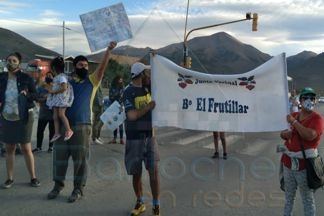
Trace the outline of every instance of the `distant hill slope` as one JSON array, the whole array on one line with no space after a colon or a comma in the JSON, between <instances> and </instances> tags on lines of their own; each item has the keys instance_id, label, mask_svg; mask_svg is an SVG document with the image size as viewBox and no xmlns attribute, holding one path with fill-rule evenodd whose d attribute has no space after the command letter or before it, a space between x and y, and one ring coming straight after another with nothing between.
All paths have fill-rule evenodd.
<instances>
[{"instance_id":1,"label":"distant hill slope","mask_svg":"<svg viewBox=\"0 0 324 216\"><path fill-rule=\"evenodd\" d=\"M60 54L53 51L40 46L36 44L16 33L6 29L2 28L0 28L0 59L5 59L8 55L9 54L16 51L20 52L22 54L23 62L27 62L27 61L35 58L35 54L48 55L56 56Z\"/></svg>"},{"instance_id":2,"label":"distant hill slope","mask_svg":"<svg viewBox=\"0 0 324 216\"><path fill-rule=\"evenodd\" d=\"M296 66L293 67L288 64L288 74L294 78L295 79L294 83L297 89L299 89L306 86L310 86L317 90L321 91L321 94L324 94L324 53L309 58L302 61Z\"/></svg>"},{"instance_id":3,"label":"distant hill slope","mask_svg":"<svg viewBox=\"0 0 324 216\"><path fill-rule=\"evenodd\" d=\"M127 56L121 55L112 54L111 57L111 58L115 60L119 63L122 64L126 64L130 65L140 60L140 57ZM99 53L87 55L88 60L96 62L100 62L103 57L104 53L105 52L101 52Z\"/></svg>"},{"instance_id":4,"label":"distant hill slope","mask_svg":"<svg viewBox=\"0 0 324 216\"><path fill-rule=\"evenodd\" d=\"M123 46L117 47L117 48L113 50L113 53L117 55L121 55L133 57L137 57L141 58L148 54L147 53L152 49L148 47L144 48L137 48L130 46L125 45L127 46Z\"/></svg>"},{"instance_id":5,"label":"distant hill slope","mask_svg":"<svg viewBox=\"0 0 324 216\"><path fill-rule=\"evenodd\" d=\"M292 70L297 67L298 67L303 64L308 60L311 58L316 57L317 55L316 53L309 51L304 51L302 52L297 54L293 56L288 57L287 59L287 63L289 67L290 70Z\"/></svg>"},{"instance_id":6,"label":"distant hill slope","mask_svg":"<svg viewBox=\"0 0 324 216\"><path fill-rule=\"evenodd\" d=\"M213 74L216 73L220 74L239 73L244 73L260 65L272 57L271 56L260 51L250 45L244 44L228 34L224 32L220 32L210 36L198 37L192 39L188 41L188 46L189 54L192 58L192 69L195 70ZM183 63L183 43L176 43L156 50L157 53L169 59L178 64ZM113 52L123 55L142 57L147 63L149 59L148 55L150 48L141 49L137 52L132 47L121 47L123 48L118 48Z\"/></svg>"},{"instance_id":7,"label":"distant hill slope","mask_svg":"<svg viewBox=\"0 0 324 216\"><path fill-rule=\"evenodd\" d=\"M220 74L230 74L243 73L255 68L271 58L271 56L262 52L250 45L244 44L230 35L224 32L220 32L209 36L199 37L194 38L188 41L189 54L192 58L192 69L213 74L215 73ZM158 52L168 58L170 58L179 64L183 61L183 43L177 43L158 50Z\"/></svg>"}]
</instances>

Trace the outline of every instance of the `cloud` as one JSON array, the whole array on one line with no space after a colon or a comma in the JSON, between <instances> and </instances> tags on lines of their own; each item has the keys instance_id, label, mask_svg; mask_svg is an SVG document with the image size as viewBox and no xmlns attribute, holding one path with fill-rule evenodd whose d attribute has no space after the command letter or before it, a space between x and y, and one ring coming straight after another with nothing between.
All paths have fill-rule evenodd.
<instances>
[{"instance_id":1,"label":"cloud","mask_svg":"<svg viewBox=\"0 0 324 216\"><path fill-rule=\"evenodd\" d=\"M3 14L8 15L12 13L13 12L5 10L0 10L0 14L1 14L5 15Z\"/></svg>"},{"instance_id":2,"label":"cloud","mask_svg":"<svg viewBox=\"0 0 324 216\"><path fill-rule=\"evenodd\" d=\"M6 0L1 0L0 3L0 14L3 15L14 15L15 13L16 12L22 9L24 9L29 7L31 6L25 3L10 2Z\"/></svg>"},{"instance_id":3,"label":"cloud","mask_svg":"<svg viewBox=\"0 0 324 216\"><path fill-rule=\"evenodd\" d=\"M245 12L255 12L259 13L258 32L251 32L252 22L248 21L201 30L192 33L189 38L210 35L217 32L226 31L244 43L249 44L264 52L274 55L281 52L286 52L290 55L300 52L305 49L320 52L323 42L324 28L323 24L324 16L324 4L322 0L265 0L261 1L249 0L190 0L188 23L188 30L199 27L241 19L245 18ZM118 45L129 45L137 47L150 47L156 49L174 43L183 42L187 1L179 0L161 0L149 2L131 1L125 6L131 24L134 37ZM16 20L0 20L0 25L24 36L36 43L59 52L62 50L62 13L47 9L40 14L38 21L25 19ZM79 21L72 22L67 20L66 25L70 30L66 30L66 50L67 54L89 53L90 51L83 29ZM9 5L13 9L7 11L7 13L30 6L22 3L16 4L6 1L0 1L0 6Z\"/></svg>"},{"instance_id":4,"label":"cloud","mask_svg":"<svg viewBox=\"0 0 324 216\"><path fill-rule=\"evenodd\" d=\"M63 15L62 13L47 9L43 11L40 15L40 17L44 17L53 18L62 17Z\"/></svg>"},{"instance_id":5,"label":"cloud","mask_svg":"<svg viewBox=\"0 0 324 216\"><path fill-rule=\"evenodd\" d=\"M9 11L11 10L25 8L29 7L31 6L26 3L22 3L14 2L7 0L1 0L0 2L0 6L1 8L5 8Z\"/></svg>"}]
</instances>

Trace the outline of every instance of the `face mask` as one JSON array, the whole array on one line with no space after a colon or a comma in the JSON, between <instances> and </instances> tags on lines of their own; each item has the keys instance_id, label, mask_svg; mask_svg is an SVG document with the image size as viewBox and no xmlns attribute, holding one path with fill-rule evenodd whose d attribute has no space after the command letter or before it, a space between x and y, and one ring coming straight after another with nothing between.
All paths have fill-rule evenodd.
<instances>
[{"instance_id":1,"label":"face mask","mask_svg":"<svg viewBox=\"0 0 324 216\"><path fill-rule=\"evenodd\" d=\"M45 80L46 83L49 84L54 81L53 80L53 79L49 77L46 77Z\"/></svg>"},{"instance_id":2,"label":"face mask","mask_svg":"<svg viewBox=\"0 0 324 216\"><path fill-rule=\"evenodd\" d=\"M75 70L76 74L80 77L78 78L85 79L86 78L88 74L88 70L84 68L76 68Z\"/></svg>"},{"instance_id":3,"label":"face mask","mask_svg":"<svg viewBox=\"0 0 324 216\"><path fill-rule=\"evenodd\" d=\"M315 105L314 101L310 100L312 99L307 99L303 102L302 106L307 110L310 111L314 109Z\"/></svg>"},{"instance_id":4,"label":"face mask","mask_svg":"<svg viewBox=\"0 0 324 216\"><path fill-rule=\"evenodd\" d=\"M8 62L6 66L9 71L13 71L17 69L19 66L19 64L9 63Z\"/></svg>"}]
</instances>

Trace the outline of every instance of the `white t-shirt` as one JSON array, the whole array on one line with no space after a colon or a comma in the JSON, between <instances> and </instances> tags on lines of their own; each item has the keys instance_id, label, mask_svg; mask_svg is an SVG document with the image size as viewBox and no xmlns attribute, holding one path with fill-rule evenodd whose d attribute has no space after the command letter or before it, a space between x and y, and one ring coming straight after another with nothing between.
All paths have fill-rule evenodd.
<instances>
[{"instance_id":1,"label":"white t-shirt","mask_svg":"<svg viewBox=\"0 0 324 216\"><path fill-rule=\"evenodd\" d=\"M68 81L68 80L65 74L63 73L61 73L54 77L53 82L53 90L55 91L59 90L62 83L67 83Z\"/></svg>"}]
</instances>

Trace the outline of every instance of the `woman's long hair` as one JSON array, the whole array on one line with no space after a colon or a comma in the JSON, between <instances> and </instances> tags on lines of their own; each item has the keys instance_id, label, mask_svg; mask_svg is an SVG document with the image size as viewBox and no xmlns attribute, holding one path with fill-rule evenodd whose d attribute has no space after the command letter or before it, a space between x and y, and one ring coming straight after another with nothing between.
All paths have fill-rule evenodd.
<instances>
[{"instance_id":1,"label":"woman's long hair","mask_svg":"<svg viewBox=\"0 0 324 216\"><path fill-rule=\"evenodd\" d=\"M59 56L55 58L51 61L50 66L53 71L54 68L54 71L53 72L57 74L64 73L64 69L65 65L64 64L64 59L61 57Z\"/></svg>"},{"instance_id":2,"label":"woman's long hair","mask_svg":"<svg viewBox=\"0 0 324 216\"><path fill-rule=\"evenodd\" d=\"M113 78L111 85L112 88L114 88L118 87L118 83L119 85L118 81L123 78L121 77L123 76L117 75Z\"/></svg>"}]
</instances>

